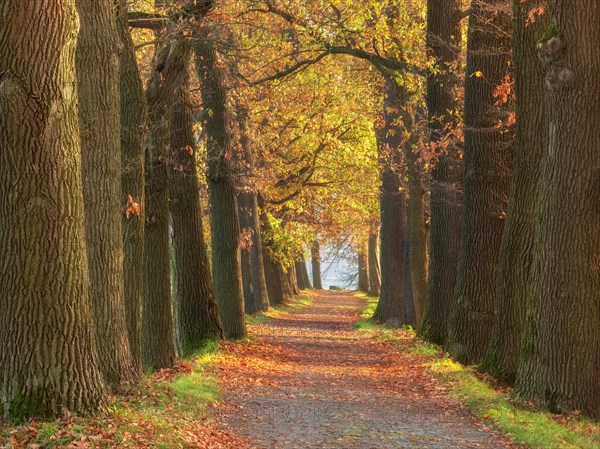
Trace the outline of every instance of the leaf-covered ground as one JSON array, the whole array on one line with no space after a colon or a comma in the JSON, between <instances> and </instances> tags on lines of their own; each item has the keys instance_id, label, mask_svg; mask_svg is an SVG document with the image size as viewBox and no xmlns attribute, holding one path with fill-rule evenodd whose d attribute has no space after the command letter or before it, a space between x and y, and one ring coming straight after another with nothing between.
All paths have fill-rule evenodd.
<instances>
[{"instance_id":1,"label":"leaf-covered ground","mask_svg":"<svg viewBox=\"0 0 600 449\"><path fill-rule=\"evenodd\" d=\"M390 341L374 338L352 327L365 304L365 300L343 292L317 292L314 303L304 308L291 311L251 327L252 341L227 344L224 355L216 363L224 393L224 401L217 412L222 429L245 438L257 447L291 449L322 448L372 449L395 448L433 448L440 449L473 448L511 448L510 444L491 429L476 420L457 400L450 397L447 391L425 367L419 355L406 351L398 352Z\"/></svg>"},{"instance_id":2,"label":"leaf-covered ground","mask_svg":"<svg viewBox=\"0 0 600 449\"><path fill-rule=\"evenodd\" d=\"M433 448L438 449L481 448L492 449L514 447L490 427L496 426L524 447L551 449L600 449L600 425L574 414L558 416L540 412L533 405L516 403L505 388L500 388L486 377L445 357L439 348L417 341L412 332L376 327L368 319L376 304L375 299L366 300L349 292L315 292L312 304L306 297L296 298L291 305L250 318L250 338L242 342L211 343L193 358L179 362L174 369L160 371L144 377L140 383L113 399L105 412L91 419L76 417L59 421L44 422L32 421L19 426L0 425L0 448L14 449L81 448L312 449L346 448L351 449Z\"/></svg>"}]
</instances>

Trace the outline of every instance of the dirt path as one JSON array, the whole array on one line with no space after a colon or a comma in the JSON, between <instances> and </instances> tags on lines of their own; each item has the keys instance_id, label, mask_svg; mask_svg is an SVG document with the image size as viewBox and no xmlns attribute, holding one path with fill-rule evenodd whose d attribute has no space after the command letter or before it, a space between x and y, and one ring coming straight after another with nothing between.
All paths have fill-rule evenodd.
<instances>
[{"instance_id":1,"label":"dirt path","mask_svg":"<svg viewBox=\"0 0 600 449\"><path fill-rule=\"evenodd\" d=\"M416 356L393 350L389 343L370 338L364 333L353 329L352 323L357 320L364 301L348 293L336 292L320 292L312 305L271 320L265 325L252 326L251 333L259 341L248 343L233 343L229 345L225 356L218 366L224 389L224 403L215 413L224 429L247 439L256 447L284 449L337 448L357 449L428 448L444 449L469 448L499 449L511 447L492 431L481 425L446 394L420 365Z\"/></svg>"}]
</instances>

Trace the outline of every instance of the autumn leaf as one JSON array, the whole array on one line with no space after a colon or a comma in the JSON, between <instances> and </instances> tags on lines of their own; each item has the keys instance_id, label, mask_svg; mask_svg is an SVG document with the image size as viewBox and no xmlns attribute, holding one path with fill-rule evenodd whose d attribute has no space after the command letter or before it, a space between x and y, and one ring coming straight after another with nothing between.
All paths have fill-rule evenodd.
<instances>
[{"instance_id":1,"label":"autumn leaf","mask_svg":"<svg viewBox=\"0 0 600 449\"><path fill-rule=\"evenodd\" d=\"M141 214L141 207L139 203L135 201L131 195L128 195L128 202L126 208L125 215L127 220L130 220L132 217L137 216L139 217Z\"/></svg>"}]
</instances>

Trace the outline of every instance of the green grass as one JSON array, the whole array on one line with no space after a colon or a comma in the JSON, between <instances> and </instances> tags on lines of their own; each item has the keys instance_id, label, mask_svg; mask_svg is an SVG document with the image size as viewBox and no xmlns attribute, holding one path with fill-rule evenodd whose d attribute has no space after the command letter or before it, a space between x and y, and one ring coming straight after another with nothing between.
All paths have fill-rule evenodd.
<instances>
[{"instance_id":1,"label":"green grass","mask_svg":"<svg viewBox=\"0 0 600 449\"><path fill-rule=\"evenodd\" d=\"M217 380L207 369L220 354L218 341L208 341L200 350L196 351L191 358L179 361L175 370L163 376L146 375L129 391L120 396L113 397L107 412L92 418L75 417L71 420L59 421L34 421L22 426L0 426L0 447L13 448L21 447L52 448L70 447L78 441L90 441L94 443L91 447L123 447L190 448L195 447L195 439L196 423L203 421L207 416L208 406L221 400L221 394Z\"/></svg>"},{"instance_id":2,"label":"green grass","mask_svg":"<svg viewBox=\"0 0 600 449\"><path fill-rule=\"evenodd\" d=\"M376 309L378 301L377 297L368 296L363 293L356 293L355 296L367 299L366 307L362 310L360 319L353 324L354 328L361 331L369 333L371 337L391 341L399 340L394 329L385 325L375 323L372 317Z\"/></svg>"},{"instance_id":3,"label":"green grass","mask_svg":"<svg viewBox=\"0 0 600 449\"><path fill-rule=\"evenodd\" d=\"M419 362L435 375L441 384L449 387L451 395L461 400L474 415L495 427L510 438L515 444L533 449L600 449L600 423L586 419L576 414L556 416L539 410L531 405L512 398L508 389L496 387L492 378L481 375L472 367L466 367L449 358L440 347L417 339L412 331L390 329L376 324L371 319L377 303L377 298L369 298L360 320L355 324L357 329L370 333L372 337L394 341L400 350L409 352L419 358Z\"/></svg>"}]
</instances>

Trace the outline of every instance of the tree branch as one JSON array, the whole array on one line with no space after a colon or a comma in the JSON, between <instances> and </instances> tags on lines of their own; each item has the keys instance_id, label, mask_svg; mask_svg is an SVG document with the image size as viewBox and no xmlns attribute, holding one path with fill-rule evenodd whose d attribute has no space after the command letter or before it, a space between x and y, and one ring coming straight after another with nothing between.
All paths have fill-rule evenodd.
<instances>
[{"instance_id":1,"label":"tree branch","mask_svg":"<svg viewBox=\"0 0 600 449\"><path fill-rule=\"evenodd\" d=\"M335 45L329 42L324 41L321 36L317 35L304 21L275 6L271 1L265 0L264 3L268 9L261 12L269 12L278 16L293 26L299 26L306 30L311 37L324 47L325 51L323 55L320 59L328 54L344 54L368 61L378 68L382 72L387 70L404 71L423 76L427 75L428 71L419 67L400 60L383 57L378 54L368 52L365 50L348 46Z\"/></svg>"},{"instance_id":2,"label":"tree branch","mask_svg":"<svg viewBox=\"0 0 600 449\"><path fill-rule=\"evenodd\" d=\"M163 16L159 14L152 14L140 12L132 12L128 14L128 23L131 28L139 28L155 30L160 30L168 26L171 21L170 17Z\"/></svg>"},{"instance_id":3,"label":"tree branch","mask_svg":"<svg viewBox=\"0 0 600 449\"><path fill-rule=\"evenodd\" d=\"M136 11L128 13L128 22L130 27L135 28L140 28L156 30L160 30L166 27L171 23L176 22L182 19L190 18L194 18L198 20L202 19L214 6L214 0L191 0L183 7L172 14L167 16L159 14L147 13Z\"/></svg>"},{"instance_id":4,"label":"tree branch","mask_svg":"<svg viewBox=\"0 0 600 449\"><path fill-rule=\"evenodd\" d=\"M331 53L326 51L311 59L300 61L293 65L282 71L255 81L246 80L249 84L251 86L262 84L266 82L272 81L283 78L292 74L302 68L306 66L314 64L318 62L324 58Z\"/></svg>"},{"instance_id":5,"label":"tree branch","mask_svg":"<svg viewBox=\"0 0 600 449\"><path fill-rule=\"evenodd\" d=\"M454 18L455 22L457 23L470 16L472 12L471 8L469 8L465 10L457 13Z\"/></svg>"}]
</instances>

